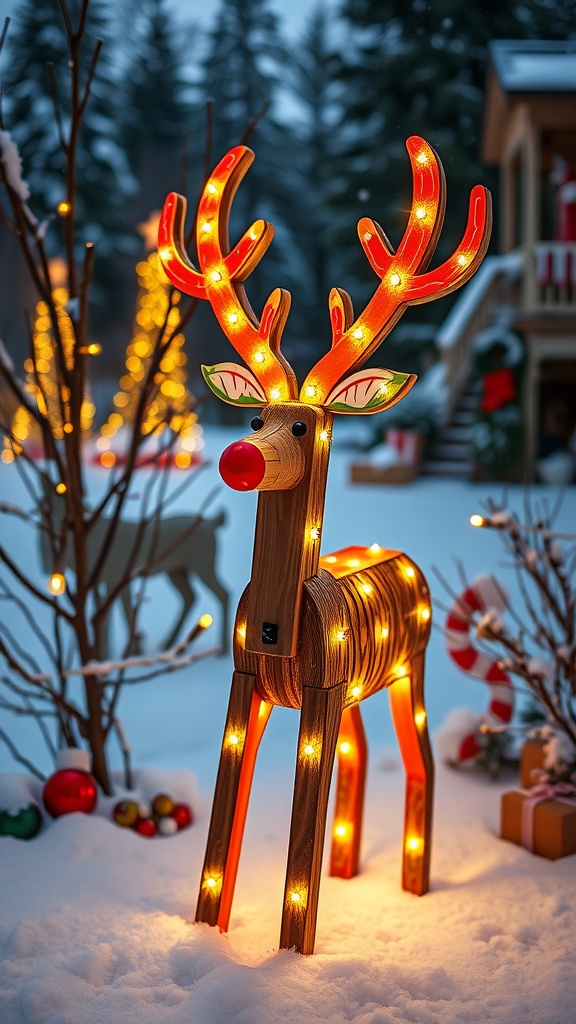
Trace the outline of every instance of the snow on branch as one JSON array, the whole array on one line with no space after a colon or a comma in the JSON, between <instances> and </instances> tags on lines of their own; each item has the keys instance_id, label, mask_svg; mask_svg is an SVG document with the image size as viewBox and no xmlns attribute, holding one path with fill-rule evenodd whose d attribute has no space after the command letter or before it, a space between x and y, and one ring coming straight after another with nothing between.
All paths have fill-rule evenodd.
<instances>
[{"instance_id":1,"label":"snow on branch","mask_svg":"<svg viewBox=\"0 0 576 1024\"><path fill-rule=\"evenodd\" d=\"M27 183L22 179L22 161L16 144L8 131L2 130L0 133L0 161L4 167L7 184L23 202L30 198L30 191Z\"/></svg>"}]
</instances>

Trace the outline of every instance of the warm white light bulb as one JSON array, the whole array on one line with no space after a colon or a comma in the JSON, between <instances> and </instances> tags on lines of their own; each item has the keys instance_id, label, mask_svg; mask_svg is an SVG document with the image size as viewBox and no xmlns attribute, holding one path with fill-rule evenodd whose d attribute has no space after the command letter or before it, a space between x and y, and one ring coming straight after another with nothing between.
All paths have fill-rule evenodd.
<instances>
[{"instance_id":1,"label":"warm white light bulb","mask_svg":"<svg viewBox=\"0 0 576 1024\"><path fill-rule=\"evenodd\" d=\"M54 596L60 596L66 591L66 583L64 575L58 572L54 572L49 581L49 587L50 593Z\"/></svg>"}]
</instances>

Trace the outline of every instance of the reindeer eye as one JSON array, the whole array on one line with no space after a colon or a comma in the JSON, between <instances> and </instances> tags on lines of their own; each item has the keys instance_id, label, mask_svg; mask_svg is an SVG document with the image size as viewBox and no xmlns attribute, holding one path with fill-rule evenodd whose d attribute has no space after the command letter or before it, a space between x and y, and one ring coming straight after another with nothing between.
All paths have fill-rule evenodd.
<instances>
[{"instance_id":1,"label":"reindeer eye","mask_svg":"<svg viewBox=\"0 0 576 1024\"><path fill-rule=\"evenodd\" d=\"M260 417L256 416L251 421L251 426L254 431L261 429L264 424L263 421Z\"/></svg>"},{"instance_id":2,"label":"reindeer eye","mask_svg":"<svg viewBox=\"0 0 576 1024\"><path fill-rule=\"evenodd\" d=\"M306 424L300 421L298 421L293 424L292 428L292 432L295 436L299 437L303 436L306 432L307 428Z\"/></svg>"}]
</instances>

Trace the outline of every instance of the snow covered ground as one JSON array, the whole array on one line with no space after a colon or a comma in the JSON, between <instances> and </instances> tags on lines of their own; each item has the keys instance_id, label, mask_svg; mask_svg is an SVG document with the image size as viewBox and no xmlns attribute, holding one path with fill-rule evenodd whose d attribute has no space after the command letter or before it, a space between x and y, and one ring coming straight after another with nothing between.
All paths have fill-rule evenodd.
<instances>
[{"instance_id":1,"label":"snow covered ground","mask_svg":"<svg viewBox=\"0 0 576 1024\"><path fill-rule=\"evenodd\" d=\"M231 673L231 659L218 657L124 693L120 713L132 746L142 797L163 789L193 803L197 818L192 828L173 837L148 840L109 821L110 804L102 801L95 816L72 815L51 823L31 842L0 838L0 1022L7 1024L275 1024L441 1022L445 1024L562 1024L575 1020L576 978L573 968L576 909L576 857L549 863L497 838L500 792L517 785L515 774L494 783L471 771L454 772L438 764L431 893L420 899L400 890L403 779L384 693L362 704L371 753L361 875L350 881L323 877L315 956L277 950L297 734L297 712L275 708L261 746L229 934L189 923L194 912ZM347 481L350 451L334 446L322 550L374 542L406 550L429 576L433 593L443 604L449 601L430 571L435 564L459 586L451 555L462 557L468 574L497 569L502 557L497 536L467 524L488 492L481 486L423 479L402 487L350 486ZM432 733L455 704L483 710L489 698L484 686L461 675L445 654L440 633L433 633L427 663L427 702ZM221 489L212 509L227 508L230 518L222 533L219 567L235 602L249 575L255 498ZM165 634L177 607L173 595L161 581L154 580L146 613L150 649ZM205 471L173 511L195 510L217 480L215 467ZM16 521L2 540L20 548L30 572L39 577L38 553L26 541L26 526ZM0 495L6 500L26 502L13 466L1 466ZM208 429L206 456L213 459L239 432ZM566 494L557 529L575 529L576 488ZM2 721L24 749L34 735L26 721ZM196 611L219 612L210 595L202 591ZM508 506L522 509L523 493L519 487L508 494ZM5 750L0 748L0 770L19 771ZM503 570L500 576L514 598L513 580ZM114 638L120 650L122 623L118 615ZM17 629L10 609L3 609L4 622ZM17 783L3 776L3 792ZM555 495L540 487L536 496Z\"/></svg>"}]
</instances>

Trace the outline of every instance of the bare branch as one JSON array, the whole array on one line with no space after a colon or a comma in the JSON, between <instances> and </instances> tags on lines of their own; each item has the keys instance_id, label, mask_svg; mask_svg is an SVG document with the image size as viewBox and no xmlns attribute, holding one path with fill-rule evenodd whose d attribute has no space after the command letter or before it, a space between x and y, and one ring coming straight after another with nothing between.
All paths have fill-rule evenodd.
<instances>
[{"instance_id":1,"label":"bare branch","mask_svg":"<svg viewBox=\"0 0 576 1024\"><path fill-rule=\"evenodd\" d=\"M20 753L6 732L0 727L0 738L6 745L15 761L21 764L33 775L41 781L45 781L46 777L35 765Z\"/></svg>"}]
</instances>

